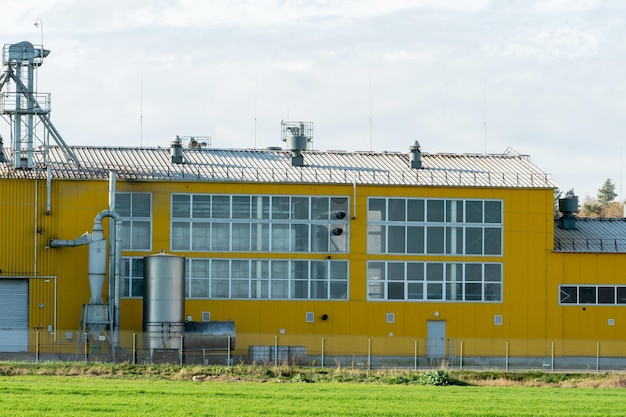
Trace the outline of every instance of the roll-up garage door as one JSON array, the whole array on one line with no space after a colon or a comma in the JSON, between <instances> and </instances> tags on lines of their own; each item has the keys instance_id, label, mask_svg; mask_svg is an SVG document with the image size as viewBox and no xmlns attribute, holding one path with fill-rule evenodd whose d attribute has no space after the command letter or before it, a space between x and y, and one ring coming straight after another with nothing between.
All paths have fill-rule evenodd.
<instances>
[{"instance_id":1,"label":"roll-up garage door","mask_svg":"<svg viewBox=\"0 0 626 417\"><path fill-rule=\"evenodd\" d=\"M20 352L28 350L28 288L28 280L8 279L0 279L0 352Z\"/></svg>"}]
</instances>

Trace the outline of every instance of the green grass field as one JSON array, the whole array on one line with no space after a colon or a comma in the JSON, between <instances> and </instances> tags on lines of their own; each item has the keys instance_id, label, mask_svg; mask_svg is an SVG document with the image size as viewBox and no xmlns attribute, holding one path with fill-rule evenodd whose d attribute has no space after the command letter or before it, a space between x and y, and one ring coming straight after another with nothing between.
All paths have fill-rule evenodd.
<instances>
[{"instance_id":1,"label":"green grass field","mask_svg":"<svg viewBox=\"0 0 626 417\"><path fill-rule=\"evenodd\" d=\"M357 383L233 382L209 381L203 382L167 380L155 378L105 378L82 376L0 376L0 416L78 416L82 417L123 416L464 416L586 416L626 416L626 390L617 388L574 388L393 385Z\"/></svg>"}]
</instances>

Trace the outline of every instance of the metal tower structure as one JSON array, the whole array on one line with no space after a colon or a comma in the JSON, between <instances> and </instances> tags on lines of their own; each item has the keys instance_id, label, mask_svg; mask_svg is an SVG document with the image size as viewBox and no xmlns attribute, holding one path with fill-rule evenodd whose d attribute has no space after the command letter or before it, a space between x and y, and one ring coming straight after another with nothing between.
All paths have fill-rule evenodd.
<instances>
[{"instance_id":1,"label":"metal tower structure","mask_svg":"<svg viewBox=\"0 0 626 417\"><path fill-rule=\"evenodd\" d=\"M0 113L11 126L11 143L10 150L14 168L19 169L31 169L35 166L34 156L35 152L44 152L43 160L47 162L47 154L50 135L61 148L69 161L79 166L77 158L56 129L50 120L50 93L37 93L34 88L35 82L35 72L50 52L41 45L35 46L26 40L18 43L4 45L2 52L2 68L0 74ZM39 124L43 125L43 134L37 134Z\"/></svg>"}]
</instances>

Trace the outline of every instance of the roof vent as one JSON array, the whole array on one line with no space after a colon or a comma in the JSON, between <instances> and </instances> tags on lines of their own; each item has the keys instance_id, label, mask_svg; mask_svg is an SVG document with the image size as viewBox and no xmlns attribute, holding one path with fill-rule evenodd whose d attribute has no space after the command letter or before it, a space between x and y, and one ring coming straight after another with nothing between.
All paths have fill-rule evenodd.
<instances>
[{"instance_id":1,"label":"roof vent","mask_svg":"<svg viewBox=\"0 0 626 417\"><path fill-rule=\"evenodd\" d=\"M421 160L421 150L420 146L419 141L416 140L413 145L409 147L410 152L409 156L410 160L410 168L415 169L420 169L422 165Z\"/></svg>"},{"instance_id":2,"label":"roof vent","mask_svg":"<svg viewBox=\"0 0 626 417\"><path fill-rule=\"evenodd\" d=\"M292 153L291 162L292 166L304 166L302 151L307 150L307 144L313 140L313 122L291 122L281 121L281 138L286 144L286 149Z\"/></svg>"},{"instance_id":3,"label":"roof vent","mask_svg":"<svg viewBox=\"0 0 626 417\"><path fill-rule=\"evenodd\" d=\"M172 140L170 150L171 162L177 164L183 164L183 157L182 140L180 136L176 135Z\"/></svg>"},{"instance_id":4,"label":"roof vent","mask_svg":"<svg viewBox=\"0 0 626 417\"><path fill-rule=\"evenodd\" d=\"M561 212L561 216L559 220L559 228L567 230L576 230L576 216L575 214L579 211L578 206L578 197L574 196L559 199L558 206L559 204L559 211Z\"/></svg>"}]
</instances>

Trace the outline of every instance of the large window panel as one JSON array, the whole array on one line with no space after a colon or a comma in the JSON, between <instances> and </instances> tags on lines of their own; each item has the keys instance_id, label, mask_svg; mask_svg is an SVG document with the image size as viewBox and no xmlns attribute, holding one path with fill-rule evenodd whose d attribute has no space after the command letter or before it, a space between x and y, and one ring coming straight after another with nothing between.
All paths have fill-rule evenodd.
<instances>
[{"instance_id":1,"label":"large window panel","mask_svg":"<svg viewBox=\"0 0 626 417\"><path fill-rule=\"evenodd\" d=\"M483 201L466 201L466 223L483 223Z\"/></svg>"},{"instance_id":2,"label":"large window panel","mask_svg":"<svg viewBox=\"0 0 626 417\"><path fill-rule=\"evenodd\" d=\"M478 255L502 256L502 202L498 200L427 199L392 197L394 198L370 197L368 201L368 253L447 255L473 256Z\"/></svg>"},{"instance_id":3,"label":"large window panel","mask_svg":"<svg viewBox=\"0 0 626 417\"><path fill-rule=\"evenodd\" d=\"M626 285L559 285L559 303L563 305L626 305Z\"/></svg>"},{"instance_id":4,"label":"large window panel","mask_svg":"<svg viewBox=\"0 0 626 417\"><path fill-rule=\"evenodd\" d=\"M405 237L406 228L403 226L388 226L388 253L397 253L401 254L406 252L406 235Z\"/></svg>"},{"instance_id":5,"label":"large window panel","mask_svg":"<svg viewBox=\"0 0 626 417\"><path fill-rule=\"evenodd\" d=\"M422 226L407 226L407 254L425 254L425 244L424 240L425 236L424 227Z\"/></svg>"},{"instance_id":6,"label":"large window panel","mask_svg":"<svg viewBox=\"0 0 626 417\"><path fill-rule=\"evenodd\" d=\"M502 233L501 229L493 228L484 228L484 254L489 255L500 255L502 252Z\"/></svg>"},{"instance_id":7,"label":"large window panel","mask_svg":"<svg viewBox=\"0 0 626 417\"><path fill-rule=\"evenodd\" d=\"M396 199L392 198L388 200L388 221L406 221L406 199Z\"/></svg>"},{"instance_id":8,"label":"large window panel","mask_svg":"<svg viewBox=\"0 0 626 417\"><path fill-rule=\"evenodd\" d=\"M178 250L185 251L190 249L190 223L185 223L173 222L172 225L172 250Z\"/></svg>"},{"instance_id":9,"label":"large window panel","mask_svg":"<svg viewBox=\"0 0 626 417\"><path fill-rule=\"evenodd\" d=\"M210 223L192 223L192 250L210 250Z\"/></svg>"},{"instance_id":10,"label":"large window panel","mask_svg":"<svg viewBox=\"0 0 626 417\"><path fill-rule=\"evenodd\" d=\"M211 214L211 195L194 195L192 202L192 218L210 218Z\"/></svg>"},{"instance_id":11,"label":"large window panel","mask_svg":"<svg viewBox=\"0 0 626 417\"><path fill-rule=\"evenodd\" d=\"M485 201L484 206L485 216L485 220L484 218L485 223L502 223L502 203L499 201Z\"/></svg>"},{"instance_id":12,"label":"large window panel","mask_svg":"<svg viewBox=\"0 0 626 417\"><path fill-rule=\"evenodd\" d=\"M427 200L427 222L444 222L444 200Z\"/></svg>"},{"instance_id":13,"label":"large window panel","mask_svg":"<svg viewBox=\"0 0 626 417\"><path fill-rule=\"evenodd\" d=\"M463 200L446 200L446 222L463 222L464 215L463 204Z\"/></svg>"},{"instance_id":14,"label":"large window panel","mask_svg":"<svg viewBox=\"0 0 626 417\"><path fill-rule=\"evenodd\" d=\"M386 210L386 200L378 198L369 198L368 216L368 220L381 221L387 221Z\"/></svg>"},{"instance_id":15,"label":"large window panel","mask_svg":"<svg viewBox=\"0 0 626 417\"><path fill-rule=\"evenodd\" d=\"M231 218L231 211L230 209L231 205L229 196L217 196L212 196L211 209L211 217L215 219L226 219Z\"/></svg>"},{"instance_id":16,"label":"large window panel","mask_svg":"<svg viewBox=\"0 0 626 417\"><path fill-rule=\"evenodd\" d=\"M407 220L410 222L423 222L425 218L424 200L409 199L407 202Z\"/></svg>"},{"instance_id":17,"label":"large window panel","mask_svg":"<svg viewBox=\"0 0 626 417\"><path fill-rule=\"evenodd\" d=\"M453 302L502 302L502 290L501 263L456 263L436 262L370 261L367 265L368 300L400 300L418 302L438 301Z\"/></svg>"},{"instance_id":18,"label":"large window panel","mask_svg":"<svg viewBox=\"0 0 626 417\"><path fill-rule=\"evenodd\" d=\"M483 229L475 227L469 227L465 229L465 254L470 255L479 255L483 253Z\"/></svg>"},{"instance_id":19,"label":"large window panel","mask_svg":"<svg viewBox=\"0 0 626 417\"><path fill-rule=\"evenodd\" d=\"M370 225L368 228L368 235L367 239L368 251L372 253L382 253L386 252L386 238L385 240L386 232L386 226Z\"/></svg>"},{"instance_id":20,"label":"large window panel","mask_svg":"<svg viewBox=\"0 0 626 417\"><path fill-rule=\"evenodd\" d=\"M427 243L427 254L444 254L444 237L445 227L427 227L426 231L427 233L426 241Z\"/></svg>"},{"instance_id":21,"label":"large window panel","mask_svg":"<svg viewBox=\"0 0 626 417\"><path fill-rule=\"evenodd\" d=\"M258 252L321 252L346 253L348 249L348 241L350 220L348 215L349 199L344 197L217 195L204 194L173 194L171 202L171 210L172 250ZM138 223L137 231L138 237L137 242L141 243L145 229ZM144 212L140 203L139 212ZM183 242L187 236L189 243Z\"/></svg>"},{"instance_id":22,"label":"large window panel","mask_svg":"<svg viewBox=\"0 0 626 417\"><path fill-rule=\"evenodd\" d=\"M250 251L251 247L251 225L248 223L232 223L232 251Z\"/></svg>"},{"instance_id":23,"label":"large window panel","mask_svg":"<svg viewBox=\"0 0 626 417\"><path fill-rule=\"evenodd\" d=\"M147 193L116 193L115 211L119 214L122 219L122 249L126 250L147 251L151 250L152 239L151 230L152 219L151 200L151 194Z\"/></svg>"}]
</instances>

